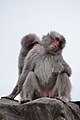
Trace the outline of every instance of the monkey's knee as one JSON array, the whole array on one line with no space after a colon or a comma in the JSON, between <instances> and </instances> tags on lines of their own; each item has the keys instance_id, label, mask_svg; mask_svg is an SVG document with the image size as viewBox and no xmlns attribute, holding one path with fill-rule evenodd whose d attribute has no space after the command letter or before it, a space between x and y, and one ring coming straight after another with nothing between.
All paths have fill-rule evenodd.
<instances>
[{"instance_id":1,"label":"monkey's knee","mask_svg":"<svg viewBox=\"0 0 80 120\"><path fill-rule=\"evenodd\" d=\"M31 73L30 71L23 85L23 91L25 91L33 89L35 85L36 77L35 73L31 71Z\"/></svg>"},{"instance_id":2,"label":"monkey's knee","mask_svg":"<svg viewBox=\"0 0 80 120\"><path fill-rule=\"evenodd\" d=\"M68 73L63 73L61 77L61 80L63 84L63 87L67 89L65 90L69 91L67 92L71 91L71 86L72 88L71 83L71 82L68 75L66 74Z\"/></svg>"},{"instance_id":3,"label":"monkey's knee","mask_svg":"<svg viewBox=\"0 0 80 120\"><path fill-rule=\"evenodd\" d=\"M29 101L30 99L30 101L34 99L34 95L35 91L38 91L37 87L38 89L38 85L37 80L35 73L31 71L28 75L23 85L23 91L22 89L23 93L23 97L22 100L23 102L25 98L26 101Z\"/></svg>"},{"instance_id":4,"label":"monkey's knee","mask_svg":"<svg viewBox=\"0 0 80 120\"><path fill-rule=\"evenodd\" d=\"M36 76L34 72L32 71L30 72L29 73L27 77L27 79L34 79L35 81L36 77Z\"/></svg>"},{"instance_id":5,"label":"monkey's knee","mask_svg":"<svg viewBox=\"0 0 80 120\"><path fill-rule=\"evenodd\" d=\"M36 82L36 78L37 80L35 73L31 71L32 72L28 72L30 73L28 74L26 79L23 85L23 87L29 84L30 86L32 84L33 86Z\"/></svg>"},{"instance_id":6,"label":"monkey's knee","mask_svg":"<svg viewBox=\"0 0 80 120\"><path fill-rule=\"evenodd\" d=\"M58 96L61 98L65 98L69 100L70 100L71 96L71 83L69 78L67 74L66 73L62 73L59 77L57 81L57 85L58 89L57 87L58 91Z\"/></svg>"}]
</instances>

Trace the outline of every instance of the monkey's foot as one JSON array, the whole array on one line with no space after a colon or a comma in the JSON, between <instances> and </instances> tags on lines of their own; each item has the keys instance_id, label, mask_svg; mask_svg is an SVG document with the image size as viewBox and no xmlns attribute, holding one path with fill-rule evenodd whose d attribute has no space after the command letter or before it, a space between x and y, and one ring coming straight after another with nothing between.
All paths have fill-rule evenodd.
<instances>
[{"instance_id":1,"label":"monkey's foot","mask_svg":"<svg viewBox=\"0 0 80 120\"><path fill-rule=\"evenodd\" d=\"M61 97L56 97L56 99L58 99L64 102L64 103L68 103L69 101L69 99L64 96L59 96Z\"/></svg>"},{"instance_id":2,"label":"monkey's foot","mask_svg":"<svg viewBox=\"0 0 80 120\"><path fill-rule=\"evenodd\" d=\"M27 98L23 99L20 101L20 104L23 104L27 102L30 102L31 100Z\"/></svg>"},{"instance_id":3,"label":"monkey's foot","mask_svg":"<svg viewBox=\"0 0 80 120\"><path fill-rule=\"evenodd\" d=\"M19 102L19 101L14 99L7 96L3 97L1 97L1 99L5 99L3 98L7 99Z\"/></svg>"}]
</instances>

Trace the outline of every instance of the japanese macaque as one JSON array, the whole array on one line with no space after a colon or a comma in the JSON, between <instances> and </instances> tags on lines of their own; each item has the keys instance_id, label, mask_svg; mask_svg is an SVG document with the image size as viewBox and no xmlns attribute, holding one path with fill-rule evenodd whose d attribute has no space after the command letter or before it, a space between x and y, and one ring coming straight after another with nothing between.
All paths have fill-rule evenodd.
<instances>
[{"instance_id":1,"label":"japanese macaque","mask_svg":"<svg viewBox=\"0 0 80 120\"><path fill-rule=\"evenodd\" d=\"M69 101L71 97L71 83L69 78L71 75L71 69L69 65L67 64L63 58L62 53L62 51L65 46L66 41L64 37L58 33L54 31L52 31L46 35L42 37L42 45L40 44L36 44L28 53L25 59L23 69L21 75L20 75L17 83L15 87L10 95L6 96L6 98L13 99L22 91L23 91L23 98L21 99L21 103L27 102L37 98L43 97L58 98L65 101Z\"/></svg>"},{"instance_id":2,"label":"japanese macaque","mask_svg":"<svg viewBox=\"0 0 80 120\"><path fill-rule=\"evenodd\" d=\"M19 55L18 63L19 75L23 72L22 71L24 64L24 60L28 53L34 46L35 45L40 43L40 41L38 37L34 34L27 34L29 35L26 35L22 38L21 43L21 47ZM23 95L23 91L20 92L20 96L22 99Z\"/></svg>"},{"instance_id":3,"label":"japanese macaque","mask_svg":"<svg viewBox=\"0 0 80 120\"><path fill-rule=\"evenodd\" d=\"M24 60L26 56L30 50L31 49L32 49L34 45L38 44L40 41L38 37L34 34L30 34L26 35L22 38L21 43L21 47L19 55L18 65L19 71L19 76L22 72L22 71L24 64Z\"/></svg>"}]
</instances>

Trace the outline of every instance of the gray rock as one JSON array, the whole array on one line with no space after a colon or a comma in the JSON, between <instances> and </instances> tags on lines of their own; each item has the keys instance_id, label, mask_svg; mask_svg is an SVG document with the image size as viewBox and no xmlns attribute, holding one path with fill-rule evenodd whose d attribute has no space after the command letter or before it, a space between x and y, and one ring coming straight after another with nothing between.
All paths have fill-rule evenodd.
<instances>
[{"instance_id":1,"label":"gray rock","mask_svg":"<svg viewBox=\"0 0 80 120\"><path fill-rule=\"evenodd\" d=\"M66 103L61 101L61 100L49 98L47 97L42 97L44 98L40 98L24 104L20 104L20 103L16 101L10 100L4 98L0 100L0 120L80 120L80 102L78 101Z\"/></svg>"}]
</instances>

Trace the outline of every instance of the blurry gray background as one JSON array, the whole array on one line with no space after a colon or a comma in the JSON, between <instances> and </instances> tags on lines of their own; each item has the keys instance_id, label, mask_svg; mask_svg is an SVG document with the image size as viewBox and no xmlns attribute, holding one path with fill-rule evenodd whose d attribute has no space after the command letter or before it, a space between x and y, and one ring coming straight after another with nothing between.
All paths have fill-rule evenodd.
<instances>
[{"instance_id":1,"label":"blurry gray background","mask_svg":"<svg viewBox=\"0 0 80 120\"><path fill-rule=\"evenodd\" d=\"M67 42L66 46L63 52L63 54L64 58L71 67L73 72L71 78L70 77L72 84L73 88L72 89L72 100L80 100L80 67L80 55L79 51L80 47L80 0L0 0L0 97L3 96L7 95L11 92L15 85L17 81L18 77L18 57L19 51L21 46L20 45L21 38L25 35L29 33L33 33L37 34L40 38L45 34L46 34L52 30L54 30L58 32L64 36L66 38ZM15 99L19 99L19 95L18 97Z\"/></svg>"}]
</instances>

